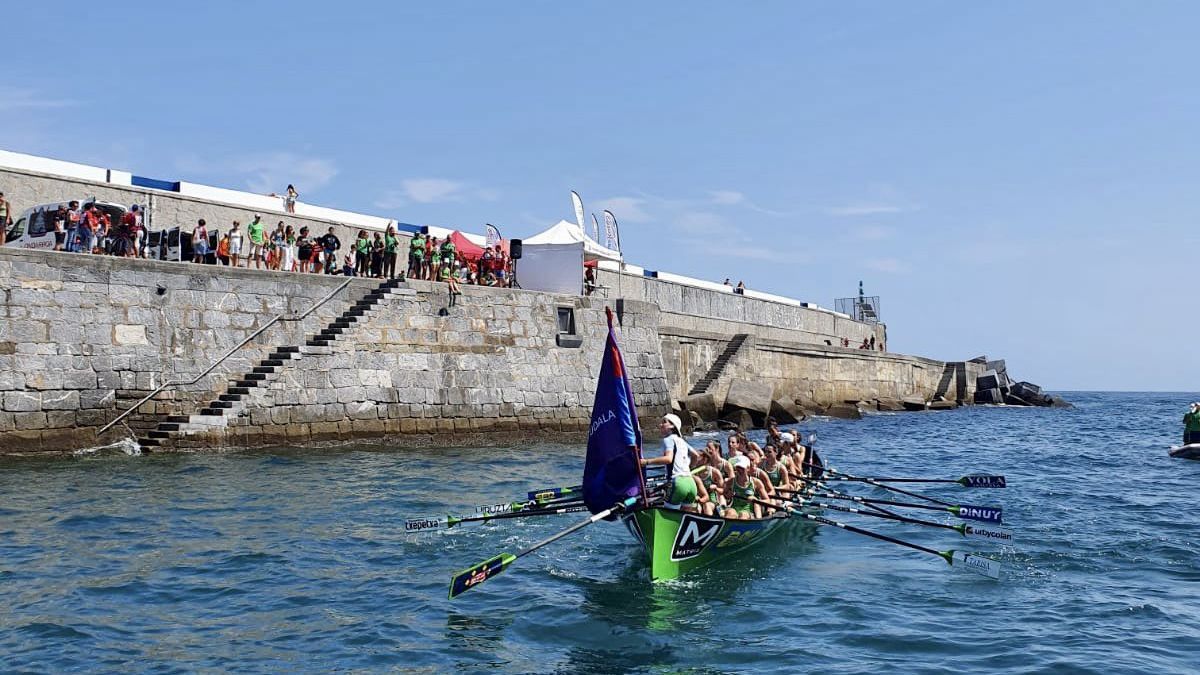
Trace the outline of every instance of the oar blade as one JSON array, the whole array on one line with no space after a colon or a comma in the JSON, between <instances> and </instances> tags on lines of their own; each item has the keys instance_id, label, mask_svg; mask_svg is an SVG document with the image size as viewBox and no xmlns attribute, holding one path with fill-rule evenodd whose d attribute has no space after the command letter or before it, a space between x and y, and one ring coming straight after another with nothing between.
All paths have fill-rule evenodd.
<instances>
[{"instance_id":1,"label":"oar blade","mask_svg":"<svg viewBox=\"0 0 1200 675\"><path fill-rule=\"evenodd\" d=\"M1006 481L1004 476L996 475L970 475L960 478L958 482L965 487L970 488L1006 488Z\"/></svg>"},{"instance_id":2,"label":"oar blade","mask_svg":"<svg viewBox=\"0 0 1200 675\"><path fill-rule=\"evenodd\" d=\"M954 566L994 579L999 579L1001 572L1001 563L979 555L960 551L947 551L951 556L948 560Z\"/></svg>"},{"instance_id":3,"label":"oar blade","mask_svg":"<svg viewBox=\"0 0 1200 675\"><path fill-rule=\"evenodd\" d=\"M453 599L470 589L501 573L517 558L513 555L508 553L502 553L457 574L452 578L449 591L449 598Z\"/></svg>"},{"instance_id":4,"label":"oar blade","mask_svg":"<svg viewBox=\"0 0 1200 675\"><path fill-rule=\"evenodd\" d=\"M1012 544L1014 540L1012 532L1007 529L988 524L970 523L962 523L962 531L965 536L983 539L997 543L1004 544Z\"/></svg>"},{"instance_id":5,"label":"oar blade","mask_svg":"<svg viewBox=\"0 0 1200 675\"><path fill-rule=\"evenodd\" d=\"M405 520L405 533L416 533L434 531L449 528L448 518L442 517L434 517L430 518L417 518Z\"/></svg>"},{"instance_id":6,"label":"oar blade","mask_svg":"<svg viewBox=\"0 0 1200 675\"><path fill-rule=\"evenodd\" d=\"M985 506L957 505L949 508L950 512L961 519L996 524L1002 524L1002 508L997 506Z\"/></svg>"},{"instance_id":7,"label":"oar blade","mask_svg":"<svg viewBox=\"0 0 1200 675\"><path fill-rule=\"evenodd\" d=\"M582 489L582 486L569 486L567 487L560 487L548 488L536 491L531 491L527 493L527 499L541 502L556 499L563 496L575 494Z\"/></svg>"}]
</instances>

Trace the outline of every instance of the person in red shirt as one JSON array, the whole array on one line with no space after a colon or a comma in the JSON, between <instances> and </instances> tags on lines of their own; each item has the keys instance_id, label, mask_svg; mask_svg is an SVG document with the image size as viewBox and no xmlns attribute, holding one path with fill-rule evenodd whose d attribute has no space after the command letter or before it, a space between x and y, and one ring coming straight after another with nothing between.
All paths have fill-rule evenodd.
<instances>
[{"instance_id":1,"label":"person in red shirt","mask_svg":"<svg viewBox=\"0 0 1200 675\"><path fill-rule=\"evenodd\" d=\"M140 227L138 223L138 206L133 204L132 209L121 216L121 230L118 234L119 239L114 248L114 254L126 257L137 257L138 253L137 243L139 238Z\"/></svg>"}]
</instances>

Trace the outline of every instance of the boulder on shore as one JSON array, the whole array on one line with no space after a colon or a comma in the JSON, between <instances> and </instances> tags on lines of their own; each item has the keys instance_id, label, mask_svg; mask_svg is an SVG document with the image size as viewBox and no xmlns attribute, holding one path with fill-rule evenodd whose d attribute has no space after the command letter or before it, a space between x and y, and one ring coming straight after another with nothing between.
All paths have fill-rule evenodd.
<instances>
[{"instance_id":1,"label":"boulder on shore","mask_svg":"<svg viewBox=\"0 0 1200 675\"><path fill-rule=\"evenodd\" d=\"M727 431L747 431L756 427L749 411L738 409L726 414L722 419L717 421L717 426L720 430Z\"/></svg>"},{"instance_id":2,"label":"boulder on shore","mask_svg":"<svg viewBox=\"0 0 1200 675\"><path fill-rule=\"evenodd\" d=\"M923 397L915 396L908 396L902 398L901 402L905 410L912 411L920 411L928 409L926 402Z\"/></svg>"},{"instance_id":3,"label":"boulder on shore","mask_svg":"<svg viewBox=\"0 0 1200 675\"><path fill-rule=\"evenodd\" d=\"M731 384L724 403L725 410L738 408L757 413L765 418L770 412L774 391L772 385L757 380L735 379Z\"/></svg>"},{"instance_id":4,"label":"boulder on shore","mask_svg":"<svg viewBox=\"0 0 1200 675\"><path fill-rule=\"evenodd\" d=\"M808 415L819 415L824 414L824 407L811 398L805 396L801 396L794 399L795 405L799 406L802 411Z\"/></svg>"},{"instance_id":5,"label":"boulder on shore","mask_svg":"<svg viewBox=\"0 0 1200 675\"><path fill-rule=\"evenodd\" d=\"M688 411L697 415L702 421L711 423L716 421L719 417L714 396L710 392L688 396L681 401L683 408Z\"/></svg>"},{"instance_id":6,"label":"boulder on shore","mask_svg":"<svg viewBox=\"0 0 1200 675\"><path fill-rule=\"evenodd\" d=\"M794 424L805 418L806 416L803 410L798 406L785 400L775 399L772 402L769 416L773 418L777 424L783 425Z\"/></svg>"},{"instance_id":7,"label":"boulder on shore","mask_svg":"<svg viewBox=\"0 0 1200 675\"><path fill-rule=\"evenodd\" d=\"M941 400L930 402L927 407L931 410L950 410L958 407L958 402L951 400Z\"/></svg>"},{"instance_id":8,"label":"boulder on shore","mask_svg":"<svg viewBox=\"0 0 1200 675\"><path fill-rule=\"evenodd\" d=\"M904 410L904 406L899 400L893 399L876 399L876 406L878 411L900 411Z\"/></svg>"},{"instance_id":9,"label":"boulder on shore","mask_svg":"<svg viewBox=\"0 0 1200 675\"><path fill-rule=\"evenodd\" d=\"M825 414L831 417L842 419L851 419L853 420L862 419L862 414L857 406L846 404L835 404L826 409Z\"/></svg>"}]
</instances>

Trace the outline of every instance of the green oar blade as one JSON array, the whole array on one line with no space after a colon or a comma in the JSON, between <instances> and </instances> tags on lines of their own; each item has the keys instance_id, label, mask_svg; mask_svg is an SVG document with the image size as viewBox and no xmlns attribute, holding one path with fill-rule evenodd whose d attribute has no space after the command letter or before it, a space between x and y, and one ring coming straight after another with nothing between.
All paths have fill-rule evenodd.
<instances>
[{"instance_id":1,"label":"green oar blade","mask_svg":"<svg viewBox=\"0 0 1200 675\"><path fill-rule=\"evenodd\" d=\"M960 551L951 550L941 554L951 565L962 568L993 579L1000 579L1001 563L979 555Z\"/></svg>"},{"instance_id":2,"label":"green oar blade","mask_svg":"<svg viewBox=\"0 0 1200 675\"><path fill-rule=\"evenodd\" d=\"M449 591L449 598L452 599L472 588L499 574L517 559L514 555L507 553L502 553L457 574L452 578Z\"/></svg>"}]
</instances>

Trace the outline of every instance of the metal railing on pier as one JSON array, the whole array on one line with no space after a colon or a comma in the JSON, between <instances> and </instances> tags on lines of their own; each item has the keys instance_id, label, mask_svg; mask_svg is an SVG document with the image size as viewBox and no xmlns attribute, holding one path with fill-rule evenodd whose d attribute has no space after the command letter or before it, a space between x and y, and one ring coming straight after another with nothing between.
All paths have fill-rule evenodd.
<instances>
[{"instance_id":1,"label":"metal railing on pier","mask_svg":"<svg viewBox=\"0 0 1200 675\"><path fill-rule=\"evenodd\" d=\"M201 373L189 380L176 380L165 382L96 432L97 437L133 413L145 403L167 388L194 384L209 374L229 357L274 325L282 321L290 322L301 321L327 302L350 284L355 278L349 278L303 313L299 314L280 313L226 352Z\"/></svg>"}]
</instances>

